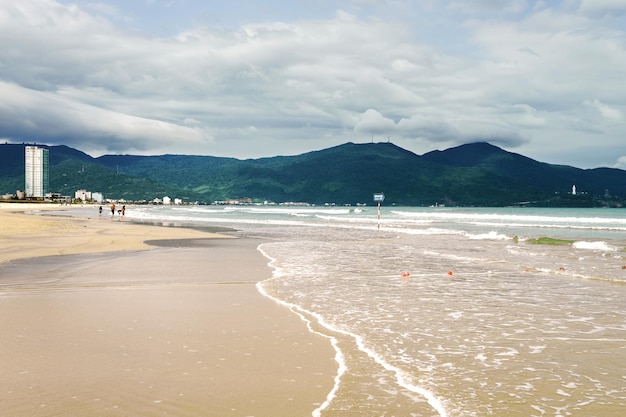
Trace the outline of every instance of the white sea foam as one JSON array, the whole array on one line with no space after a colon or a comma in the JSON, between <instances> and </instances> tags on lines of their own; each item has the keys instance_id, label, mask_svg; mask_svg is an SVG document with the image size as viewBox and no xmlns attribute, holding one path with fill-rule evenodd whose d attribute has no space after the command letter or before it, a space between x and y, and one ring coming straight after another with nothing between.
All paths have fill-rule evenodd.
<instances>
[{"instance_id":1,"label":"white sea foam","mask_svg":"<svg viewBox=\"0 0 626 417\"><path fill-rule=\"evenodd\" d=\"M343 354L339 348L337 339L331 336L315 331L311 326L311 321L308 317L313 317L317 318L319 323L320 317L305 310L294 304L286 302L270 295L265 290L261 281L256 284L257 290L264 296L273 300L278 303L287 307L296 313L307 325L309 331L328 339L336 352L335 359L338 365L337 373L334 378L334 385L324 402L316 409L311 413L315 417L319 417L322 411L328 407L334 398L339 387L342 375L346 372L347 368ZM259 245L257 249L271 261L267 264L274 269L275 277L281 276L282 272L276 265L275 259L270 256L262 249L262 245Z\"/></svg>"},{"instance_id":2,"label":"white sea foam","mask_svg":"<svg viewBox=\"0 0 626 417\"><path fill-rule=\"evenodd\" d=\"M594 242L586 241L578 241L574 242L572 246L577 249L595 250L606 251L615 251L616 249L609 246L606 242L600 241L592 241Z\"/></svg>"},{"instance_id":3,"label":"white sea foam","mask_svg":"<svg viewBox=\"0 0 626 417\"><path fill-rule=\"evenodd\" d=\"M570 397L571 395L565 391L561 389L558 389L557 391L557 395L558 394L562 396L565 396Z\"/></svg>"},{"instance_id":4,"label":"white sea foam","mask_svg":"<svg viewBox=\"0 0 626 417\"><path fill-rule=\"evenodd\" d=\"M469 239L476 240L509 240L513 239L503 234L500 234L494 231L491 231L487 233L477 234L466 234L466 235Z\"/></svg>"},{"instance_id":5,"label":"white sea foam","mask_svg":"<svg viewBox=\"0 0 626 417\"><path fill-rule=\"evenodd\" d=\"M532 354L537 354L542 353L547 346L548 345L529 345L531 355Z\"/></svg>"},{"instance_id":6,"label":"white sea foam","mask_svg":"<svg viewBox=\"0 0 626 417\"><path fill-rule=\"evenodd\" d=\"M417 212L413 211L409 211L393 210L392 213L405 217L414 218L428 218L448 220L468 220L481 221L498 220L499 223L511 223L516 221L520 224L609 224L626 226L626 218L612 217L567 216L527 215L470 212L466 210L461 211L453 210L444 210L422 211Z\"/></svg>"},{"instance_id":7,"label":"white sea foam","mask_svg":"<svg viewBox=\"0 0 626 417\"><path fill-rule=\"evenodd\" d=\"M440 399L435 396L432 392L422 387L415 385L410 382L410 377L400 369L386 362L381 356L371 349L366 346L362 337L354 333L343 330L336 327L327 322L319 313L309 311L295 304L286 302L270 295L263 289L263 282L259 282L257 285L258 290L264 295L288 307L293 311L299 314L302 319L307 322L309 330L328 338L331 342L336 351L336 355L335 359L339 365L338 375L335 378L335 385L327 397L326 401L317 409L312 413L315 417L319 416L324 409L331 403L340 385L341 377L347 370L346 364L343 354L339 348L337 338L317 332L312 329L310 321L307 317L314 317L318 324L332 332L348 336L354 339L358 348L365 353L385 369L394 373L396 377L398 384L406 389L424 397L428 403L437 413L441 417L447 417L448 415L444 406ZM275 259L268 255L263 249L263 245L259 245L258 250L270 260L269 266L275 267Z\"/></svg>"},{"instance_id":8,"label":"white sea foam","mask_svg":"<svg viewBox=\"0 0 626 417\"><path fill-rule=\"evenodd\" d=\"M455 311L455 312L448 313L448 317L449 316L454 319L459 319L463 316L463 312L459 311Z\"/></svg>"},{"instance_id":9,"label":"white sea foam","mask_svg":"<svg viewBox=\"0 0 626 417\"><path fill-rule=\"evenodd\" d=\"M554 229L593 230L620 231L626 231L626 227L619 227L609 224L601 224L597 225L591 224L585 224L557 223L559 222L551 223L514 223L504 222L503 218L501 222L488 222L466 221L465 223L470 225L493 228L495 227L504 228L546 229Z\"/></svg>"},{"instance_id":10,"label":"white sea foam","mask_svg":"<svg viewBox=\"0 0 626 417\"><path fill-rule=\"evenodd\" d=\"M224 208L225 210L243 212L258 214L283 214L287 213L294 214L292 213L309 214L321 213L328 214L350 214L355 212L355 209L349 208L339 208L309 207L305 206L300 208L288 206L276 207L244 206L237 207L236 206ZM361 212L360 208L358 212Z\"/></svg>"},{"instance_id":11,"label":"white sea foam","mask_svg":"<svg viewBox=\"0 0 626 417\"><path fill-rule=\"evenodd\" d=\"M458 230L445 229L432 227L424 228L409 228L393 225L385 227L385 230L391 231L404 234L413 235L454 235L463 234L463 232Z\"/></svg>"}]
</instances>

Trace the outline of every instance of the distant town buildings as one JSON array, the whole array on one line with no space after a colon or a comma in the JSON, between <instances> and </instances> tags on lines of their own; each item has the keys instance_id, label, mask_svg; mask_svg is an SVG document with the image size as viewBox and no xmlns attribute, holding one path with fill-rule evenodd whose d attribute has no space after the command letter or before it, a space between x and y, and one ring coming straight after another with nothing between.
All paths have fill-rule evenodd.
<instances>
[{"instance_id":1,"label":"distant town buildings","mask_svg":"<svg viewBox=\"0 0 626 417\"><path fill-rule=\"evenodd\" d=\"M25 146L25 194L27 198L44 198L48 192L49 184L49 150L35 146Z\"/></svg>"},{"instance_id":2,"label":"distant town buildings","mask_svg":"<svg viewBox=\"0 0 626 417\"><path fill-rule=\"evenodd\" d=\"M249 205L253 204L253 202L251 198L244 198L242 199L231 199L218 201L214 201L214 203L212 204L219 205Z\"/></svg>"},{"instance_id":3,"label":"distant town buildings","mask_svg":"<svg viewBox=\"0 0 626 417\"><path fill-rule=\"evenodd\" d=\"M82 189L76 191L74 196L74 200L82 200L83 203L89 202L104 203L104 197L102 193L98 192L93 192L86 190Z\"/></svg>"},{"instance_id":4,"label":"distant town buildings","mask_svg":"<svg viewBox=\"0 0 626 417\"><path fill-rule=\"evenodd\" d=\"M150 201L151 204L160 205L173 205L171 204L178 205L183 205L183 200L179 198L176 198L172 199L172 198L168 196L164 196L162 199L156 198Z\"/></svg>"}]
</instances>

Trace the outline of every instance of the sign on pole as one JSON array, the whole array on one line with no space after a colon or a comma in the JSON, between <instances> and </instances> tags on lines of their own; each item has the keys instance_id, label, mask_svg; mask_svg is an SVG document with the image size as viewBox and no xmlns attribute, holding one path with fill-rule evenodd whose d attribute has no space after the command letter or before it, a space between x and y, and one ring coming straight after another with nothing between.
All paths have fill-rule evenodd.
<instances>
[{"instance_id":1,"label":"sign on pole","mask_svg":"<svg viewBox=\"0 0 626 417\"><path fill-rule=\"evenodd\" d=\"M375 193L373 194L373 198L374 202L377 202L378 208L378 230L380 230L380 210L381 204L384 200L385 198L384 193L380 192L382 193Z\"/></svg>"}]
</instances>

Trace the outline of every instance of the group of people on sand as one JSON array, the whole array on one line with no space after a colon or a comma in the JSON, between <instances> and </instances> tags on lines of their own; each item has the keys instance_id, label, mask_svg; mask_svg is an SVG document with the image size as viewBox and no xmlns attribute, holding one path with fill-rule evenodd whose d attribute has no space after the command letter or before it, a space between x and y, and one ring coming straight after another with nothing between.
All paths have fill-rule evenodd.
<instances>
[{"instance_id":1,"label":"group of people on sand","mask_svg":"<svg viewBox=\"0 0 626 417\"><path fill-rule=\"evenodd\" d=\"M116 205L115 204L111 204L110 208L111 210L111 216L113 217L115 214L116 209ZM122 208L117 210L118 214L119 215L124 216L125 214L125 205L123 205ZM99 208L99 213L102 214L102 211L103 209L101 205Z\"/></svg>"}]
</instances>

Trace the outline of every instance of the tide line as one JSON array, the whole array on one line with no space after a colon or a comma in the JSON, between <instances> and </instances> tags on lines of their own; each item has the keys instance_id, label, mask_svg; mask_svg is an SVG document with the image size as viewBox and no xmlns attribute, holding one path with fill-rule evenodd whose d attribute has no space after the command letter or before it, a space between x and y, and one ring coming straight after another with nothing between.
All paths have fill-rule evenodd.
<instances>
[{"instance_id":1,"label":"tide line","mask_svg":"<svg viewBox=\"0 0 626 417\"><path fill-rule=\"evenodd\" d=\"M386 362L372 350L365 346L362 337L353 333L336 328L326 322L320 314L309 311L297 305L286 302L270 295L263 288L263 282L259 282L255 285L260 293L278 303L287 307L292 311L300 316L302 320L306 322L310 331L330 340L332 345L336 352L335 359L339 366L337 375L335 377L335 385L328 395L325 402L312 413L313 417L319 417L322 411L328 407L332 401L339 387L342 375L348 370L345 361L344 356L338 346L338 341L335 337L321 333L313 329L311 325L311 320L306 316L314 317L318 324L332 332L344 335L353 338L358 348L365 353L385 369L395 374L397 383L408 390L424 397L429 405L437 412L440 417L448 417L447 412L441 400L431 392L425 388L414 385L408 381L407 376L398 368L393 366ZM262 244L256 248L271 261L267 264L275 270L276 268L274 264L276 260L267 254L262 248ZM265 281L266 282L275 279L275 277Z\"/></svg>"}]
</instances>

